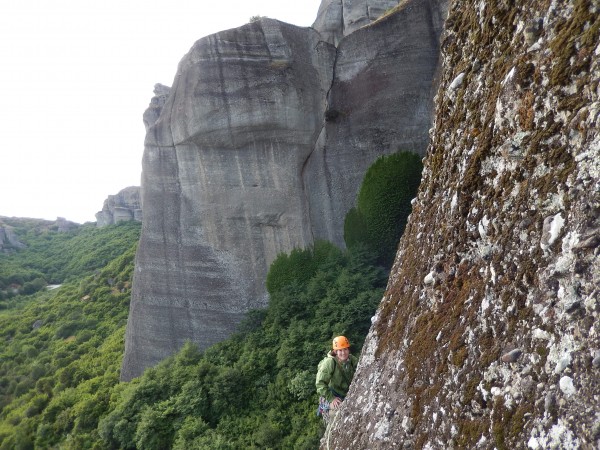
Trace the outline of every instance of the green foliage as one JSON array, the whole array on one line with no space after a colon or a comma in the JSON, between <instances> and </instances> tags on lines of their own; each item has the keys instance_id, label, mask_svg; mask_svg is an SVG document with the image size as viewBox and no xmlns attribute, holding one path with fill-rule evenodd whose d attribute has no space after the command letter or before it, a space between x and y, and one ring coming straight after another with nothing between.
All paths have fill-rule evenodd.
<instances>
[{"instance_id":1,"label":"green foliage","mask_svg":"<svg viewBox=\"0 0 600 450\"><path fill-rule=\"evenodd\" d=\"M128 310L133 263L139 231L139 223L137 229L131 226L120 226L86 230L95 242L96 248L92 251L85 243L80 246L97 256L98 261L88 256L89 267L102 267L75 281L64 283L60 288L50 291L42 290L32 295L13 297L10 309L0 310L0 426L0 449L27 448L98 448L101 442L98 433L98 424L101 417L105 416L110 405L111 392L119 386L118 377L123 349L124 329ZM38 260L33 252L24 251L3 256L4 270ZM76 233L69 236L51 237L48 242L53 242L68 253L62 256L64 261L70 260L68 241L78 238ZM20 240L34 247L35 239L28 240L28 230L21 229ZM43 256L56 254L56 250L49 247L42 251ZM116 255L107 266L104 258ZM122 284L120 289L110 280L119 280ZM43 273L49 280L51 275Z\"/></svg>"},{"instance_id":2,"label":"green foliage","mask_svg":"<svg viewBox=\"0 0 600 450\"><path fill-rule=\"evenodd\" d=\"M314 384L316 365L329 349L333 335L345 334L353 344L352 352L359 353L372 316L380 300L387 277L366 245L358 243L345 252L327 242L316 242L314 247L277 256L266 279L271 302L267 309L250 312L236 335L202 352L189 342L176 354L129 383L118 382L138 230L121 226L86 230L95 247L88 242L79 244L95 255L95 259L78 258L85 270L65 269L61 276L68 280L59 289L10 298L8 308L0 311L0 398L0 449L24 448L105 449L316 449L324 427L315 414L317 399ZM66 260L78 254L70 243L78 236L77 232L69 238L51 236L43 255L56 255L55 245L66 253ZM35 263L45 280L53 280L53 267ZM19 261L38 261L37 256L23 252L11 255L26 258ZM102 262L120 247L120 254L103 267Z\"/></svg>"},{"instance_id":3,"label":"green foliage","mask_svg":"<svg viewBox=\"0 0 600 450\"><path fill-rule=\"evenodd\" d=\"M25 244L27 248L6 253L0 252L0 299L11 299L17 295L30 295L43 289L48 284L58 284L82 278L105 266L139 239L140 227L139 222L124 222L113 226L98 228L93 224L85 224L67 232L60 232L47 221L30 219L13 219L3 218L2 221L10 224L21 242Z\"/></svg>"},{"instance_id":4,"label":"green foliage","mask_svg":"<svg viewBox=\"0 0 600 450\"><path fill-rule=\"evenodd\" d=\"M344 240L348 248L352 248L359 244L366 242L367 232L367 226L365 218L356 207L352 207L345 216L344 227Z\"/></svg>"},{"instance_id":5,"label":"green foliage","mask_svg":"<svg viewBox=\"0 0 600 450\"><path fill-rule=\"evenodd\" d=\"M345 218L344 229L344 238L348 249L363 244L377 256L378 262L385 267L390 267L393 261L399 240L404 230L409 215L411 211L411 201L416 195L421 177L422 165L420 157L416 154L408 152L402 152L381 157L369 168L366 173L358 195L357 207L350 210Z\"/></svg>"},{"instance_id":6,"label":"green foliage","mask_svg":"<svg viewBox=\"0 0 600 450\"><path fill-rule=\"evenodd\" d=\"M112 410L99 422L98 433L104 445L111 448L184 449L315 449L323 429L315 413L317 401L314 384L316 366L328 349L333 335L343 333L352 340L354 352L359 352L375 309L381 298L386 275L377 267L359 262L361 255L345 252L326 242L317 242L313 248L293 251L290 255L280 255L269 273L271 301L268 309L251 313L239 333L200 354L194 345L188 343L179 353L152 369L114 395Z\"/></svg>"}]
</instances>

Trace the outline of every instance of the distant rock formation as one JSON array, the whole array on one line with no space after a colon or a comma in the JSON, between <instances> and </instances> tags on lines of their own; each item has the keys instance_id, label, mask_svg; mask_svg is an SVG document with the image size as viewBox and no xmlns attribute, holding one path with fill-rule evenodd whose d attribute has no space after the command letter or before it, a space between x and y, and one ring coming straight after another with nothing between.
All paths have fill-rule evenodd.
<instances>
[{"instance_id":1,"label":"distant rock formation","mask_svg":"<svg viewBox=\"0 0 600 450\"><path fill-rule=\"evenodd\" d=\"M0 216L0 251L6 253L10 253L27 248L27 245L20 241L15 229L21 228L34 230L39 233L46 232L50 230L63 233L68 232L79 227L80 225L61 217L57 217L56 221L51 221L43 219L28 218L8 217Z\"/></svg>"},{"instance_id":2,"label":"distant rock formation","mask_svg":"<svg viewBox=\"0 0 600 450\"><path fill-rule=\"evenodd\" d=\"M120 222L133 220L142 221L142 212L140 194L140 187L135 186L131 186L122 190L115 195L109 195L105 201L102 210L96 213L97 226L101 227L115 224Z\"/></svg>"},{"instance_id":3,"label":"distant rock formation","mask_svg":"<svg viewBox=\"0 0 600 450\"><path fill-rule=\"evenodd\" d=\"M443 11L440 2L418 2L373 24L375 5L365 23L372 23L339 41L338 50L313 28L301 28L267 18L200 39L180 63L172 89L157 120L153 101L144 121L150 125L146 137L142 181L144 221L136 262L135 280L127 329L122 378L128 380L180 348L189 339L204 348L230 335L247 310L267 304L264 282L269 265L279 253L311 245L315 239L327 239L343 247L343 218L353 204L365 170L378 156L404 149L425 153L429 127Z\"/></svg>"},{"instance_id":4,"label":"distant rock formation","mask_svg":"<svg viewBox=\"0 0 600 450\"><path fill-rule=\"evenodd\" d=\"M4 251L4 252L17 250L26 248L26 245L24 243L20 242L12 227L1 222L0 223L0 251Z\"/></svg>"},{"instance_id":5,"label":"distant rock formation","mask_svg":"<svg viewBox=\"0 0 600 450\"><path fill-rule=\"evenodd\" d=\"M600 7L598 2L499 2L455 1L450 10L442 40L443 70L422 184L400 246L388 286L363 349L355 379L334 424L320 448L351 449L585 449L600 448L600 140Z\"/></svg>"},{"instance_id":6,"label":"distant rock formation","mask_svg":"<svg viewBox=\"0 0 600 450\"><path fill-rule=\"evenodd\" d=\"M65 218L61 217L57 217L55 224L57 231L63 233L68 232L79 227L80 225L74 222L70 221Z\"/></svg>"}]
</instances>

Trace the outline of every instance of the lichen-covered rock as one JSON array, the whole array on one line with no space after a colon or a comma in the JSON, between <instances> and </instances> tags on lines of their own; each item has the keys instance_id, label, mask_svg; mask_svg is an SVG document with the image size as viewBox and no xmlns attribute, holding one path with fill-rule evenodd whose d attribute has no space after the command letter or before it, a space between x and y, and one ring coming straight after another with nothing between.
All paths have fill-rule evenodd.
<instances>
[{"instance_id":1,"label":"lichen-covered rock","mask_svg":"<svg viewBox=\"0 0 600 450\"><path fill-rule=\"evenodd\" d=\"M102 227L119 223L119 222L135 220L142 221L142 213L140 193L140 186L131 186L121 190L115 195L109 195L103 205L103 209L95 214L97 227Z\"/></svg>"},{"instance_id":2,"label":"lichen-covered rock","mask_svg":"<svg viewBox=\"0 0 600 450\"><path fill-rule=\"evenodd\" d=\"M386 449L396 446L419 449L600 448L600 379L596 361L600 337L600 239L600 3L587 0L568 2L544 0L508 2L503 1L453 0L442 38L443 68L423 180L390 277L389 284L364 347L353 385L323 448L348 449Z\"/></svg>"}]
</instances>

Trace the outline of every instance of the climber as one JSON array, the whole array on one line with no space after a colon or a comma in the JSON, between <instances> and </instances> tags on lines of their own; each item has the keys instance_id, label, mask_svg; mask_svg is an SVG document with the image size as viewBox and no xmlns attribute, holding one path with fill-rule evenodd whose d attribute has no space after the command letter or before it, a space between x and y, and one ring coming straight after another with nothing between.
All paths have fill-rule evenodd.
<instances>
[{"instance_id":1,"label":"climber","mask_svg":"<svg viewBox=\"0 0 600 450\"><path fill-rule=\"evenodd\" d=\"M317 414L322 416L327 424L329 410L334 410L338 408L344 399L348 391L351 381L356 369L358 359L354 355L350 354L350 344L348 340L345 336L338 336L333 339L332 349L323 360L319 363L316 379L316 386L317 392L320 396L319 407Z\"/></svg>"}]
</instances>

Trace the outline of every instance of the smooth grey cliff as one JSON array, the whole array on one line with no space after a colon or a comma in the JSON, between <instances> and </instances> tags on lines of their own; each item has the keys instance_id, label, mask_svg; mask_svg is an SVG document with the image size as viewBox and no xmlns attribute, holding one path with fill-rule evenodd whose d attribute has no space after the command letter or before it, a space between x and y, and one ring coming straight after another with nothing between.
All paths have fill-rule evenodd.
<instances>
[{"instance_id":1,"label":"smooth grey cliff","mask_svg":"<svg viewBox=\"0 0 600 450\"><path fill-rule=\"evenodd\" d=\"M266 305L267 299L264 283L269 265L279 253L311 245L315 239L326 239L343 246L343 218L353 204L365 170L378 156L403 149L425 152L427 131L431 124L432 87L438 60L439 11L435 3L415 1L414 8L399 10L341 39L338 50L314 28L300 28L268 18L200 39L180 63L175 81L164 103L155 100L144 117L148 127L143 162L142 189L143 219L126 340L122 379L130 379L179 349L189 339L204 348L227 337L249 309Z\"/></svg>"},{"instance_id":2,"label":"smooth grey cliff","mask_svg":"<svg viewBox=\"0 0 600 450\"><path fill-rule=\"evenodd\" d=\"M372 23L373 16L357 22L368 24L342 39L338 47L333 84L329 93L324 126L304 173L311 210L311 225L316 236L343 246L343 224L346 213L353 206L365 172L378 157L400 151L412 151L423 155L428 145L428 131L431 126L435 78L439 57L439 39L446 12L446 1L434 0L410 1L388 12L386 16ZM356 17L359 2L344 2L344 14ZM367 6L363 2L361 10L384 11L383 7L376 9L373 1ZM384 7L390 2L381 2Z\"/></svg>"},{"instance_id":3,"label":"smooth grey cliff","mask_svg":"<svg viewBox=\"0 0 600 450\"><path fill-rule=\"evenodd\" d=\"M295 27L269 18L235 29L221 32L198 41L182 61L169 97L158 120L148 131L143 162L142 192L144 208L142 235L136 261L135 284L128 324L122 378L129 379L174 352L188 339L206 347L225 338L234 330L246 311L266 304L264 281L268 266L278 253L312 243L301 170L318 137L325 108L325 96L331 85L335 49L322 41L314 29Z\"/></svg>"}]
</instances>

